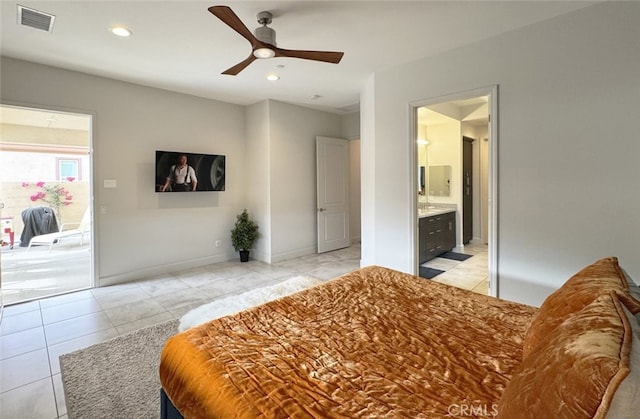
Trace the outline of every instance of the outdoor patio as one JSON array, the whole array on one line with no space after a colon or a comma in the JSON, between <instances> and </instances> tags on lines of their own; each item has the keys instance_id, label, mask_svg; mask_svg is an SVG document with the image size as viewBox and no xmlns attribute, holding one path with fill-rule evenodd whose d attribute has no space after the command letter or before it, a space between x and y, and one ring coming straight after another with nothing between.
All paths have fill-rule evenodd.
<instances>
[{"instance_id":1,"label":"outdoor patio","mask_svg":"<svg viewBox=\"0 0 640 419\"><path fill-rule=\"evenodd\" d=\"M84 244L80 245L80 237L65 238L61 243L55 243L49 252L49 246L35 246L28 250L16 243L13 249L8 246L2 246L0 265L3 302L5 306L19 302L23 302L90 287L91 273L91 257L90 244L85 237Z\"/></svg>"}]
</instances>

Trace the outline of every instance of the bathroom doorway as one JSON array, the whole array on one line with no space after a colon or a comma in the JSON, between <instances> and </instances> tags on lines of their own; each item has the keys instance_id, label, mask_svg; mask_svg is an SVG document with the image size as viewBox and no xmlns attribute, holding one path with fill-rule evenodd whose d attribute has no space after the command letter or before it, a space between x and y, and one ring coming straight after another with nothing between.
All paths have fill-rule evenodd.
<instances>
[{"instance_id":1,"label":"bathroom doorway","mask_svg":"<svg viewBox=\"0 0 640 419\"><path fill-rule=\"evenodd\" d=\"M2 205L2 250L0 256L0 289L4 306L92 287L94 251L92 213L92 116L53 110L1 105L0 110L0 164L3 169L0 175L0 201Z\"/></svg>"},{"instance_id":2,"label":"bathroom doorway","mask_svg":"<svg viewBox=\"0 0 640 419\"><path fill-rule=\"evenodd\" d=\"M438 98L414 104L413 126L415 150L416 213L415 246L416 273L431 279L490 295L497 296L497 280L495 270L497 259L497 187L497 86ZM449 210L449 217L455 217L455 223L447 224L455 241L455 246L449 245L436 251L437 257L430 256L425 264L424 246L433 251L424 234L425 220L420 219ZM443 239L448 244L454 239ZM439 173L448 173L444 178Z\"/></svg>"}]
</instances>

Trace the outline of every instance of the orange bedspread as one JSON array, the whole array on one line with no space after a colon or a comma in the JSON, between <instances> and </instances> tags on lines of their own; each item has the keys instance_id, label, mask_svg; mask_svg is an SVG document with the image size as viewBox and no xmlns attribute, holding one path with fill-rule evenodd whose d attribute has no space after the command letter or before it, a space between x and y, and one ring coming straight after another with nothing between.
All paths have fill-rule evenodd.
<instances>
[{"instance_id":1,"label":"orange bedspread","mask_svg":"<svg viewBox=\"0 0 640 419\"><path fill-rule=\"evenodd\" d=\"M313 288L186 331L169 339L161 355L160 378L166 393L185 418L384 417L428 417L460 416L462 409L477 416L490 416L515 368L522 360L522 338L535 308L492 298L380 267L367 267Z\"/></svg>"}]
</instances>

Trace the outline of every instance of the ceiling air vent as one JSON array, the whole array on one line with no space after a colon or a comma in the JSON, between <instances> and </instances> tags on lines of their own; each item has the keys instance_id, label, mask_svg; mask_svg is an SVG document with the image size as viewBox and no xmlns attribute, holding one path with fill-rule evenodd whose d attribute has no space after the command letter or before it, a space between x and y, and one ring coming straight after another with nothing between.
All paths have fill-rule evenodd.
<instances>
[{"instance_id":1,"label":"ceiling air vent","mask_svg":"<svg viewBox=\"0 0 640 419\"><path fill-rule=\"evenodd\" d=\"M55 19L54 15L49 14L22 6L18 4L18 22L20 25L27 26L33 28L50 32L52 31Z\"/></svg>"}]
</instances>

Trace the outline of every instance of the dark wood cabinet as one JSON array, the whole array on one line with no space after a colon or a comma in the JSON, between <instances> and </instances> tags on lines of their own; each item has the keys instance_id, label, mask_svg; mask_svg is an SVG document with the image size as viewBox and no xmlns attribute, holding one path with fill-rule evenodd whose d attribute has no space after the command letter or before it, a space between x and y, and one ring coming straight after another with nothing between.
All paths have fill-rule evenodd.
<instances>
[{"instance_id":1,"label":"dark wood cabinet","mask_svg":"<svg viewBox=\"0 0 640 419\"><path fill-rule=\"evenodd\" d=\"M456 245L456 228L455 211L447 213L423 217L419 219L419 263L421 264L436 257L445 252L452 250Z\"/></svg>"}]
</instances>

